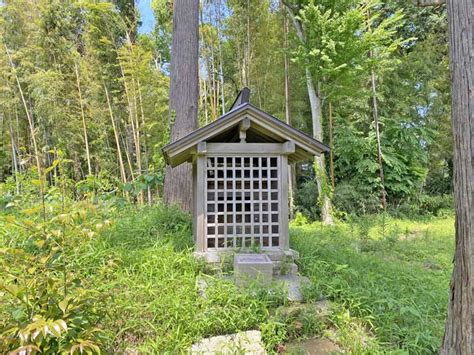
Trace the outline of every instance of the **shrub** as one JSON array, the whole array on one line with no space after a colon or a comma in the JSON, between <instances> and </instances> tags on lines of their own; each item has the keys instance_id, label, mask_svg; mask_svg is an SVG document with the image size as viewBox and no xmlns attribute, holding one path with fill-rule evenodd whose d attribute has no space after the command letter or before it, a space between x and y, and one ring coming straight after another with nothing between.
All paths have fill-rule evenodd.
<instances>
[{"instance_id":1,"label":"shrub","mask_svg":"<svg viewBox=\"0 0 474 355\"><path fill-rule=\"evenodd\" d=\"M415 216L444 216L453 214L454 204L453 195L422 195L416 200L408 200L402 203L399 207L390 212L395 215L410 217Z\"/></svg>"},{"instance_id":2,"label":"shrub","mask_svg":"<svg viewBox=\"0 0 474 355\"><path fill-rule=\"evenodd\" d=\"M313 178L303 183L297 190L295 196L295 206L296 212L300 213L306 217L312 220L318 220L320 213L320 209L318 201L318 192L316 183Z\"/></svg>"},{"instance_id":3,"label":"shrub","mask_svg":"<svg viewBox=\"0 0 474 355\"><path fill-rule=\"evenodd\" d=\"M77 272L77 268L72 266L81 245L91 239L95 232L90 223L95 221L91 214L92 210L83 207L79 204L70 210L44 220L18 219L10 215L5 218L6 223L17 228L10 228L5 237L6 247L0 250L0 275L3 280L0 284L0 290L3 294L0 309L1 321L0 352L40 352L58 353L62 352L77 353L88 352L97 354L107 334L98 326L105 313L104 296L93 290L87 290Z\"/></svg>"},{"instance_id":4,"label":"shrub","mask_svg":"<svg viewBox=\"0 0 474 355\"><path fill-rule=\"evenodd\" d=\"M340 182L335 188L333 200L334 206L339 210L343 211L350 214L358 215L374 213L380 210L380 198L373 193L370 189L363 187L363 185L349 182Z\"/></svg>"}]
</instances>

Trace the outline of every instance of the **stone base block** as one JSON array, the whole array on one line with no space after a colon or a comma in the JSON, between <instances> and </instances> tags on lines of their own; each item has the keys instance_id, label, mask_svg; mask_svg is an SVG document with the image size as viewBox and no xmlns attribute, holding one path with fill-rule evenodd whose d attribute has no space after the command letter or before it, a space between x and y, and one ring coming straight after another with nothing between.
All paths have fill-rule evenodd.
<instances>
[{"instance_id":1,"label":"stone base block","mask_svg":"<svg viewBox=\"0 0 474 355\"><path fill-rule=\"evenodd\" d=\"M255 280L263 284L267 284L271 283L273 275L273 263L267 254L236 254L234 258L234 273L237 284L242 285Z\"/></svg>"}]
</instances>

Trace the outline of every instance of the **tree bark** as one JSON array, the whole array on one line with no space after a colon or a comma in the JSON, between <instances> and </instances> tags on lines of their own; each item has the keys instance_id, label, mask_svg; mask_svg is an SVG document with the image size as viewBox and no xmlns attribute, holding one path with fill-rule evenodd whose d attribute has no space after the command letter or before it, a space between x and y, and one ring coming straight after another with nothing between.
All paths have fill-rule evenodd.
<instances>
[{"instance_id":1,"label":"tree bark","mask_svg":"<svg viewBox=\"0 0 474 355\"><path fill-rule=\"evenodd\" d=\"M283 22L284 38L284 45L285 49L284 56L284 85L285 107L285 120L287 124L290 124L290 118L289 95L289 62L287 53L288 47L288 32L289 32L287 16L284 16ZM294 216L294 201L295 183L294 185L295 177L294 175L295 171L295 165L291 164L288 171L289 204L290 218L292 219Z\"/></svg>"},{"instance_id":2,"label":"tree bark","mask_svg":"<svg viewBox=\"0 0 474 355\"><path fill-rule=\"evenodd\" d=\"M329 128L329 138L330 156L329 161L330 159L330 172L331 184L333 191L335 188L335 184L334 163L333 142L333 116L332 103L333 102L329 101L328 106L328 116L329 120L328 124Z\"/></svg>"},{"instance_id":3,"label":"tree bark","mask_svg":"<svg viewBox=\"0 0 474 355\"><path fill-rule=\"evenodd\" d=\"M174 141L188 134L197 128L197 115L199 90L198 75L199 37L198 31L199 25L199 0L175 0L173 7L173 36L171 56L170 110L175 118L171 131L171 140ZM164 197L166 202L170 204L178 204L184 211L192 211L192 175L191 164L185 163L175 168L167 167L164 189Z\"/></svg>"},{"instance_id":4,"label":"tree bark","mask_svg":"<svg viewBox=\"0 0 474 355\"><path fill-rule=\"evenodd\" d=\"M325 168L324 165L324 155L315 156L315 162L318 170L316 173L316 179L318 191L318 195L321 203L321 218L322 222L329 225L333 224L332 213L331 215L332 206L331 202L324 187ZM307 83L308 93L310 100L312 118L313 132L313 137L322 142L321 112L321 101L315 90L311 74L308 68L305 69Z\"/></svg>"},{"instance_id":5,"label":"tree bark","mask_svg":"<svg viewBox=\"0 0 474 355\"><path fill-rule=\"evenodd\" d=\"M219 74L221 85L221 111L223 116L225 113L225 102L224 85L223 62L222 45L221 28L222 24L221 13L221 2L222 1L218 0L217 5L217 29L218 41L219 63Z\"/></svg>"},{"instance_id":6,"label":"tree bark","mask_svg":"<svg viewBox=\"0 0 474 355\"><path fill-rule=\"evenodd\" d=\"M453 273L451 282L446 325L441 354L474 354L474 338L473 334L474 326L474 277L473 273L474 247L474 93L474 39L473 26L474 4L472 0L447 0L449 32L452 103L452 121L454 140L454 187L456 218L456 242Z\"/></svg>"},{"instance_id":7,"label":"tree bark","mask_svg":"<svg viewBox=\"0 0 474 355\"><path fill-rule=\"evenodd\" d=\"M245 59L246 64L245 73L245 86L248 87L250 86L250 52L251 48L250 35L250 0L247 0L247 17L246 48L245 55L246 61Z\"/></svg>"}]
</instances>

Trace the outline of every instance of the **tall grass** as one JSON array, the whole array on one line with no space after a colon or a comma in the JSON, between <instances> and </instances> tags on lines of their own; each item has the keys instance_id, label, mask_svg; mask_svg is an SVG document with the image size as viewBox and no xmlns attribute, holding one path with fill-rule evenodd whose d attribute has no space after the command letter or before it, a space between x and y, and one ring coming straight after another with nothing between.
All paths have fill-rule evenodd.
<instances>
[{"instance_id":1,"label":"tall grass","mask_svg":"<svg viewBox=\"0 0 474 355\"><path fill-rule=\"evenodd\" d=\"M361 318L383 347L388 350L403 349L411 353L438 352L443 332L448 298L448 286L452 268L451 263L454 246L454 222L452 217L422 221L412 221L369 217L354 223L340 224L333 227L323 227L319 223L291 227L292 247L301 252L300 266L303 273L310 277L314 289L312 294L323 294L348 309L352 315Z\"/></svg>"},{"instance_id":2,"label":"tall grass","mask_svg":"<svg viewBox=\"0 0 474 355\"><path fill-rule=\"evenodd\" d=\"M65 209L60 199L48 201L46 223L42 225L41 208L19 204L0 213L0 265L7 266L0 270L1 286L30 284L39 286L37 279L49 285L51 279L55 282L46 293L39 289L31 291L44 297L30 316L20 312L23 303L6 293L0 294L0 334L13 325L25 328L35 313L88 322L77 326L107 353L131 351L149 352L185 352L192 343L204 337L254 329L261 329L268 350L273 351L285 341L301 336L328 336L349 352L380 352L400 349L415 353L435 352L440 343L445 315L453 246L453 219L449 217L422 221L397 220L376 216L325 227L319 224L295 223L291 229L291 245L301 253L300 271L311 279L311 285L305 292L308 303L327 296L334 304L326 318L314 317L311 308L301 313L302 318L281 319L279 307L287 305L283 289L279 287L267 290L257 288L239 289L230 281L217 275L209 275L206 267L194 259L190 216L179 211L162 205L140 207L106 201L95 203L67 201ZM62 288L62 271L65 265L65 279L71 297L77 297L78 309L73 318L66 318L60 305ZM78 342L79 334L61 335L42 345L66 348L65 341ZM33 274L27 274L31 267L18 251L40 262L43 254L52 256L45 264L36 266ZM61 255L48 247L48 242L63 242ZM13 345L0 339L0 350L11 351ZM208 286L203 297L198 281L204 277ZM89 329L99 329L101 336L95 339ZM44 311L53 304L57 308L54 313Z\"/></svg>"},{"instance_id":3,"label":"tall grass","mask_svg":"<svg viewBox=\"0 0 474 355\"><path fill-rule=\"evenodd\" d=\"M192 236L189 216L176 210L158 205L137 210L121 210L114 226L85 250L78 265L86 278L90 287L99 291L107 300L107 316L103 321L102 327L108 330L110 335L110 350L119 352L128 349L138 349L144 352L154 351L184 351L194 342L203 337L222 334L227 334L249 329L255 329L267 318L270 307L285 302L283 297L272 299L253 296L250 290L240 290L233 283L211 275L206 276L207 286L205 297L199 296L197 280L203 273L203 265L197 262L192 254Z\"/></svg>"}]
</instances>

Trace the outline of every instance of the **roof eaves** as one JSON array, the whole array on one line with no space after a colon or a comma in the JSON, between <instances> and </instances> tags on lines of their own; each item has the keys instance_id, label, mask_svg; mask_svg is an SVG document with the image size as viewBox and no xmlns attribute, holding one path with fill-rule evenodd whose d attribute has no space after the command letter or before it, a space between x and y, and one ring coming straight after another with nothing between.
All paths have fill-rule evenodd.
<instances>
[{"instance_id":1,"label":"roof eaves","mask_svg":"<svg viewBox=\"0 0 474 355\"><path fill-rule=\"evenodd\" d=\"M169 163L168 154L173 149L181 144L185 144L194 137L200 136L203 131L211 130L217 126L221 125L223 121L227 120L243 111L248 108L250 104L246 103L237 107L223 115L221 117L205 126L202 127L174 141L161 148L162 154L164 155L166 163Z\"/></svg>"},{"instance_id":2,"label":"roof eaves","mask_svg":"<svg viewBox=\"0 0 474 355\"><path fill-rule=\"evenodd\" d=\"M304 136L303 137L316 145L322 150L326 152L330 152L330 147L323 143L304 132L293 127L285 122L270 114L249 103L249 107L253 110L260 114L269 118L272 120L276 121L277 124L280 124L288 130L298 135Z\"/></svg>"}]
</instances>

